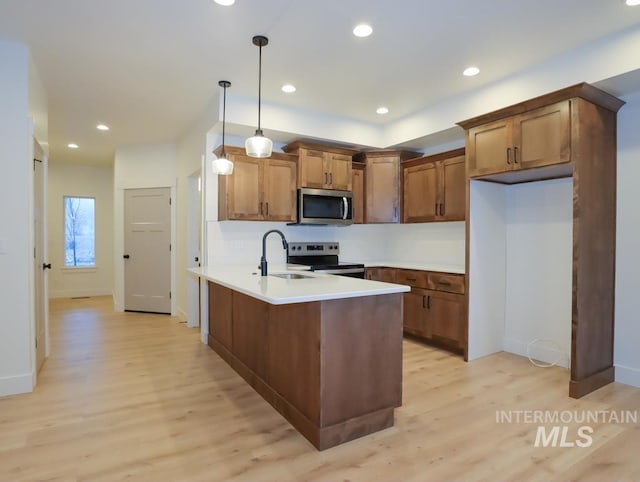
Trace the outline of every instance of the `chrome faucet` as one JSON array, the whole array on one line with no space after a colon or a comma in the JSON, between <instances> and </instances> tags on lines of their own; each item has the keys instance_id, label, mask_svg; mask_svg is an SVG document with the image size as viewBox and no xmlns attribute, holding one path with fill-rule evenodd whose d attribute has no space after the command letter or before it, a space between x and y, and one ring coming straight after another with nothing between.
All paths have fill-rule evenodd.
<instances>
[{"instance_id":1,"label":"chrome faucet","mask_svg":"<svg viewBox=\"0 0 640 482\"><path fill-rule=\"evenodd\" d=\"M270 230L266 232L263 236L262 243L262 255L260 261L261 276L267 276L267 271L266 250L266 240L267 236L271 233L275 233L279 234L282 240L283 249L287 250L288 244L284 235L281 231L273 229L275 230Z\"/></svg>"}]
</instances>

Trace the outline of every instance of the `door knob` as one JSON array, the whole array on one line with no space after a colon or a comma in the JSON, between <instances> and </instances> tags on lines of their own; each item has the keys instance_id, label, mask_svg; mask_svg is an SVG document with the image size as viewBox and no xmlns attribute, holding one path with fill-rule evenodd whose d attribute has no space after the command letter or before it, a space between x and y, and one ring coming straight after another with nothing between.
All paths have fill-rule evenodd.
<instances>
[{"instance_id":1,"label":"door knob","mask_svg":"<svg viewBox=\"0 0 640 482\"><path fill-rule=\"evenodd\" d=\"M48 269L52 269L52 267L51 263L47 263L42 265L43 270Z\"/></svg>"},{"instance_id":2,"label":"door knob","mask_svg":"<svg viewBox=\"0 0 640 482\"><path fill-rule=\"evenodd\" d=\"M126 254L124 255L123 256L124 259L129 259L130 257L130 255Z\"/></svg>"}]
</instances>

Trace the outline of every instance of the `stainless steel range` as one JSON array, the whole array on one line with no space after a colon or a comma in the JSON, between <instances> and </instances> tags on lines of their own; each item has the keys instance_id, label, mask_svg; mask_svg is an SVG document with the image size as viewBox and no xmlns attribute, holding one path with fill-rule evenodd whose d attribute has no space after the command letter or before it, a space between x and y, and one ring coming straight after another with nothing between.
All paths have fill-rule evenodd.
<instances>
[{"instance_id":1,"label":"stainless steel range","mask_svg":"<svg viewBox=\"0 0 640 482\"><path fill-rule=\"evenodd\" d=\"M339 242L289 242L287 252L287 263L306 265L311 266L311 270L318 273L332 274L364 279L365 270L364 264L352 263L339 263Z\"/></svg>"}]
</instances>

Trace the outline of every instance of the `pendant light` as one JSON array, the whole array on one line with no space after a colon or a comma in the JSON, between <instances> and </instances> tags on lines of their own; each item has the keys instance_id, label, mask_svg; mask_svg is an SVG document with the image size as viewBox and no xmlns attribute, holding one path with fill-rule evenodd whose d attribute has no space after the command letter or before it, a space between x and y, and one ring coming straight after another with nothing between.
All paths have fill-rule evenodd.
<instances>
[{"instance_id":1,"label":"pendant light","mask_svg":"<svg viewBox=\"0 0 640 482\"><path fill-rule=\"evenodd\" d=\"M226 89L231 86L230 81L222 80L217 83L218 85L223 88L223 113L222 136L222 149L220 157L217 158L212 161L212 167L214 174L223 175L231 175L233 171L233 162L227 159L225 151L225 134L226 112Z\"/></svg>"},{"instance_id":2,"label":"pendant light","mask_svg":"<svg viewBox=\"0 0 640 482\"><path fill-rule=\"evenodd\" d=\"M263 158L270 157L272 153L272 148L273 144L271 140L264 136L260 125L261 109L261 81L262 47L268 45L268 38L264 36L254 36L252 40L253 44L259 47L259 78L258 101L258 126L253 137L248 138L245 143L246 154L250 157Z\"/></svg>"}]
</instances>

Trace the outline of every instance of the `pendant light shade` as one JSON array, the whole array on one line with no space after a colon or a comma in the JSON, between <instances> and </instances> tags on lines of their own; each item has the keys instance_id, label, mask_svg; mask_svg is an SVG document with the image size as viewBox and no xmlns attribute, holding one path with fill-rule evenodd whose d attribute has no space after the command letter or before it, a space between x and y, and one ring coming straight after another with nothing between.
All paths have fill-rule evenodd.
<instances>
[{"instance_id":1,"label":"pendant light shade","mask_svg":"<svg viewBox=\"0 0 640 482\"><path fill-rule=\"evenodd\" d=\"M258 101L258 125L254 136L247 139L245 143L245 148L246 152L249 157L263 158L270 157L272 153L272 148L273 144L271 140L263 135L260 123L261 117L261 81L262 47L268 45L268 38L264 36L254 36L252 40L253 44L259 47L259 78Z\"/></svg>"},{"instance_id":2,"label":"pendant light shade","mask_svg":"<svg viewBox=\"0 0 640 482\"><path fill-rule=\"evenodd\" d=\"M222 80L217 83L218 85L223 88L223 120L222 143L222 151L220 156L212 161L213 174L224 175L231 175L233 171L233 162L227 159L225 151L225 135L226 113L226 89L231 86L230 81Z\"/></svg>"}]
</instances>

